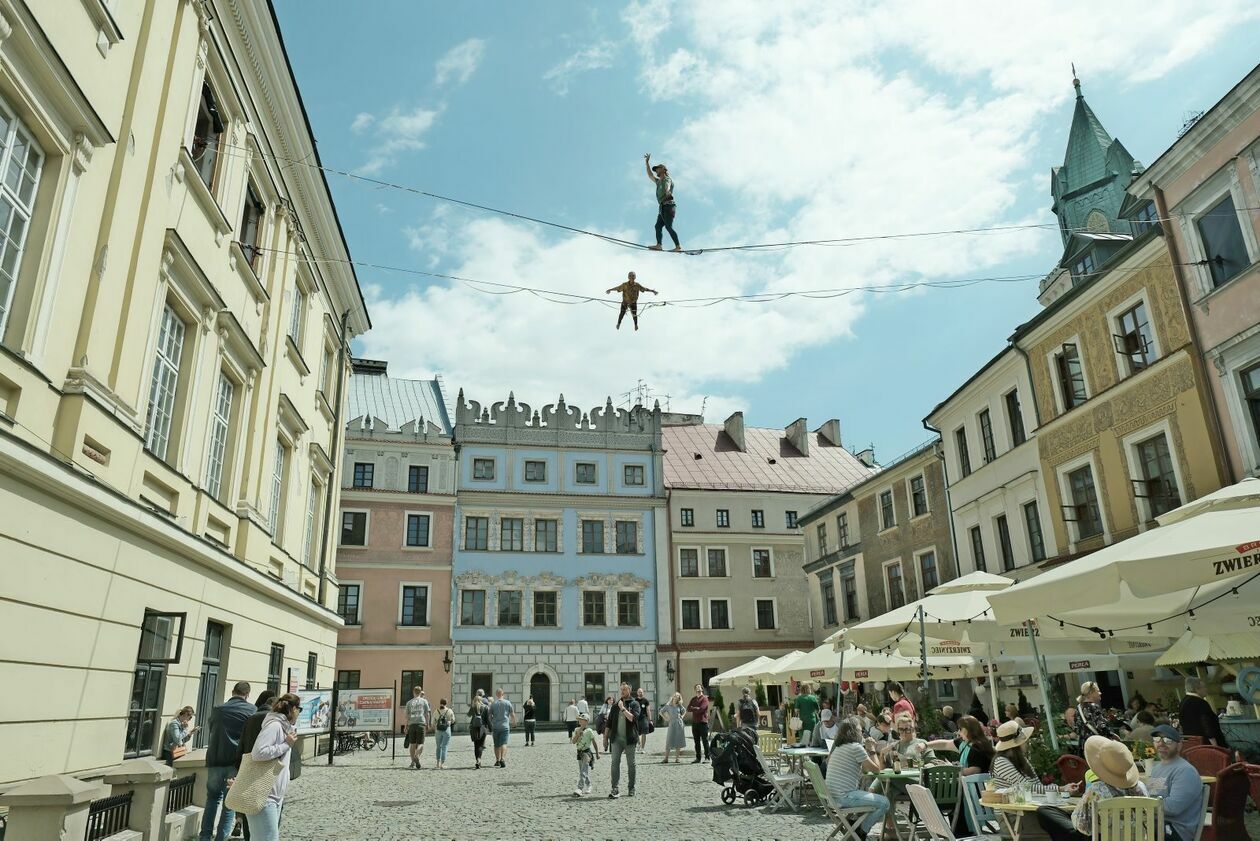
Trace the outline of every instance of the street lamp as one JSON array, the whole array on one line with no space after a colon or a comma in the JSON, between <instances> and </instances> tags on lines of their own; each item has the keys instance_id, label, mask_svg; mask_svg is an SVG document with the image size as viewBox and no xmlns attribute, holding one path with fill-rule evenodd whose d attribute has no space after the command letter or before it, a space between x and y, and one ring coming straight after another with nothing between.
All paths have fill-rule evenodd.
<instances>
[{"instance_id":1,"label":"street lamp","mask_svg":"<svg viewBox=\"0 0 1260 841\"><path fill-rule=\"evenodd\" d=\"M666 664L666 672L667 680L671 682L675 679L675 669L672 660L667 659Z\"/></svg>"},{"instance_id":2,"label":"street lamp","mask_svg":"<svg viewBox=\"0 0 1260 841\"><path fill-rule=\"evenodd\" d=\"M442 664L445 672L448 673L451 671L452 664L453 662L449 651L445 652Z\"/></svg>"}]
</instances>

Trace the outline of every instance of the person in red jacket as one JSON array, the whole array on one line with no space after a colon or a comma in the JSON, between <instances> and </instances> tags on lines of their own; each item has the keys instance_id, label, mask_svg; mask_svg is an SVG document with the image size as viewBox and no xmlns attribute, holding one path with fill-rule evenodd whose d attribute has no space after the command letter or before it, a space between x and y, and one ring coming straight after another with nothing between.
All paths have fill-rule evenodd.
<instances>
[{"instance_id":1,"label":"person in red jacket","mask_svg":"<svg viewBox=\"0 0 1260 841\"><path fill-rule=\"evenodd\" d=\"M907 712L917 723L917 713L913 703L905 696L902 685L895 681L887 683L887 690L893 702L892 711L894 722L900 713Z\"/></svg>"},{"instance_id":2,"label":"person in red jacket","mask_svg":"<svg viewBox=\"0 0 1260 841\"><path fill-rule=\"evenodd\" d=\"M695 694L688 703L687 711L691 716L691 725L696 757L692 764L700 764L703 750L703 761L709 761L708 731L709 727L708 722L710 702L701 683L697 683L694 688Z\"/></svg>"}]
</instances>

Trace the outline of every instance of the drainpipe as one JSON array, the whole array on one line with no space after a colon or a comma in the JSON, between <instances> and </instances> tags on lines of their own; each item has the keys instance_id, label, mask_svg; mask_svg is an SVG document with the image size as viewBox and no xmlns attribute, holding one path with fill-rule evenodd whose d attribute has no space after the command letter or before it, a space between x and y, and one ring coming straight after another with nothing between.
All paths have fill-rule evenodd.
<instances>
[{"instance_id":1,"label":"drainpipe","mask_svg":"<svg viewBox=\"0 0 1260 841\"><path fill-rule=\"evenodd\" d=\"M334 407L333 436L333 446L329 455L332 466L328 474L325 497L324 525L320 551L318 600L320 605L324 605L327 592L327 579L326 574L334 487L333 483L344 433L342 426L342 410L346 378L344 371L346 364L346 334L350 312L348 308L342 315L340 327L338 362L339 375L336 392L336 403Z\"/></svg>"},{"instance_id":2,"label":"drainpipe","mask_svg":"<svg viewBox=\"0 0 1260 841\"><path fill-rule=\"evenodd\" d=\"M669 557L667 557L669 613L673 653L675 664L675 681L681 692L681 648L678 637L679 629L677 622L677 601L675 593L675 577L673 573L673 561L675 551L672 524L672 490L666 489L666 526L668 534L668 547Z\"/></svg>"},{"instance_id":3,"label":"drainpipe","mask_svg":"<svg viewBox=\"0 0 1260 841\"><path fill-rule=\"evenodd\" d=\"M952 503L952 498L950 490L951 484L949 479L947 462L945 458L943 443L944 439L941 430L931 426L926 418L921 421L924 429L936 435L941 443L940 452L938 456L941 465L942 475L944 482L948 514L947 518L955 568L956 577L961 577L961 557L958 550L954 521Z\"/></svg>"},{"instance_id":4,"label":"drainpipe","mask_svg":"<svg viewBox=\"0 0 1260 841\"><path fill-rule=\"evenodd\" d=\"M1186 319L1192 347L1191 357L1199 383L1200 399L1206 407L1209 421L1209 434L1212 439L1213 455L1221 487L1239 481L1226 455L1224 431L1215 398L1211 393L1206 365L1200 352L1202 345L1188 294L1188 286L1183 267L1183 259L1172 231L1164 231L1164 238L1170 257L1179 297ZM1161 188L1152 183L1157 215L1160 220L1171 220L1164 193Z\"/></svg>"}]
</instances>

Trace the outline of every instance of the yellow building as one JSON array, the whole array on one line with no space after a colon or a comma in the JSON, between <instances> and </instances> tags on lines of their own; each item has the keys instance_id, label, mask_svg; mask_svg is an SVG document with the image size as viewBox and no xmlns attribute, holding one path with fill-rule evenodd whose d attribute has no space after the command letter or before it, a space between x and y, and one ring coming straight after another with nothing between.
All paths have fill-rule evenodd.
<instances>
[{"instance_id":1,"label":"yellow building","mask_svg":"<svg viewBox=\"0 0 1260 841\"><path fill-rule=\"evenodd\" d=\"M166 0L157 3L0 1L0 220L0 466L0 686L0 787L51 772L89 776L128 757L157 752L162 725L188 703L201 721L239 679L261 688L330 683L340 621L327 512L337 506L345 341L370 326L327 186L319 169L283 162L319 159L272 10L265 0Z\"/></svg>"}]
</instances>

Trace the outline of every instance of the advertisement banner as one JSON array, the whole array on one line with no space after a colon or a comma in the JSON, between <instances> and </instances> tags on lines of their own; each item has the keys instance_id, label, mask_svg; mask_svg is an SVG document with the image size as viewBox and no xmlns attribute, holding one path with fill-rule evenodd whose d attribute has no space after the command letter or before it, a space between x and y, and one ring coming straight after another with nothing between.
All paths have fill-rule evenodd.
<instances>
[{"instance_id":1,"label":"advertisement banner","mask_svg":"<svg viewBox=\"0 0 1260 841\"><path fill-rule=\"evenodd\" d=\"M341 690L338 696L336 728L340 731L373 731L377 730L392 731L394 710L393 689L365 689Z\"/></svg>"},{"instance_id":2,"label":"advertisement banner","mask_svg":"<svg viewBox=\"0 0 1260 841\"><path fill-rule=\"evenodd\" d=\"M297 723L298 735L320 734L329 732L332 709L332 689L327 689L301 690L296 693L301 700L302 709Z\"/></svg>"}]
</instances>

